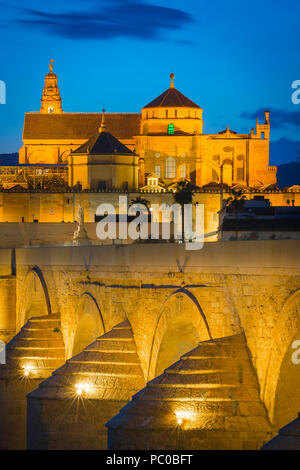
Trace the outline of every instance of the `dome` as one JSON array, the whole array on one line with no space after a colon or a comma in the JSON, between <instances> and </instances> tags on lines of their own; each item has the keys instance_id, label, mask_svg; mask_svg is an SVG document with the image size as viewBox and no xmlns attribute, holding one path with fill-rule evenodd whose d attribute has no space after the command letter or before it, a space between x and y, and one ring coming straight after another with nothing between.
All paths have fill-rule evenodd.
<instances>
[{"instance_id":1,"label":"dome","mask_svg":"<svg viewBox=\"0 0 300 470\"><path fill-rule=\"evenodd\" d=\"M180 92L174 87L174 74L170 74L171 81L170 88L163 93L144 107L143 109L148 108L155 108L160 107L167 108L174 107L178 108L183 107L194 108L201 109L201 107L196 104Z\"/></svg>"}]
</instances>

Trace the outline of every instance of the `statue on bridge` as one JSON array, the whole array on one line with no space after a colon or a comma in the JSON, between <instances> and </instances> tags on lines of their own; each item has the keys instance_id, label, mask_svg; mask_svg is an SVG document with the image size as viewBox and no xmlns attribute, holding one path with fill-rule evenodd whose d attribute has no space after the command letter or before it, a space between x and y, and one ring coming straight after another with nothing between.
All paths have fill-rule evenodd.
<instances>
[{"instance_id":1,"label":"statue on bridge","mask_svg":"<svg viewBox=\"0 0 300 470\"><path fill-rule=\"evenodd\" d=\"M77 213L77 221L78 225L77 229L74 233L73 240L73 244L76 245L90 245L91 243L87 234L87 232L84 226L84 208L79 204L78 210Z\"/></svg>"}]
</instances>

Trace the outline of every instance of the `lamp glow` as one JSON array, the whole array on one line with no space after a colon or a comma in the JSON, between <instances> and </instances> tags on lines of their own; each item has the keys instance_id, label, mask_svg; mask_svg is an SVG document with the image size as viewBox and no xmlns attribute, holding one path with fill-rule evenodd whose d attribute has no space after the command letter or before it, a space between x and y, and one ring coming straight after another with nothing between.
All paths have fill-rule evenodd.
<instances>
[{"instance_id":1,"label":"lamp glow","mask_svg":"<svg viewBox=\"0 0 300 470\"><path fill-rule=\"evenodd\" d=\"M88 384L80 383L75 385L77 395L80 396L84 395L83 394L83 393L88 394L91 388L92 387Z\"/></svg>"},{"instance_id":2,"label":"lamp glow","mask_svg":"<svg viewBox=\"0 0 300 470\"><path fill-rule=\"evenodd\" d=\"M175 413L177 420L178 425L182 425L184 421L188 421L192 419L192 413L187 411L176 411Z\"/></svg>"},{"instance_id":3,"label":"lamp glow","mask_svg":"<svg viewBox=\"0 0 300 470\"><path fill-rule=\"evenodd\" d=\"M32 372L32 367L28 365L24 366L23 365L24 375L25 377L29 377L31 370Z\"/></svg>"}]
</instances>

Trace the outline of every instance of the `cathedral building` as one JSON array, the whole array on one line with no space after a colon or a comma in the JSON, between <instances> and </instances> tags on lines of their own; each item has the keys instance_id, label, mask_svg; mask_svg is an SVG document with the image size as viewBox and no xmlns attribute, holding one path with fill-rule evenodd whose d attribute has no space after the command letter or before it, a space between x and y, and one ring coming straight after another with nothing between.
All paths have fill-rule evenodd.
<instances>
[{"instance_id":1,"label":"cathedral building","mask_svg":"<svg viewBox=\"0 0 300 470\"><path fill-rule=\"evenodd\" d=\"M159 179L159 184L167 188L179 179L187 179L200 188L209 185L225 184L231 187L237 185L247 188L267 188L277 183L276 174L277 168L269 165L269 145L270 127L269 112L265 111L265 121L262 125L258 121L249 134L238 134L229 128L216 134L203 134L203 109L175 88L173 73L169 89L141 109L141 113L105 113L105 125L101 127L103 116L99 113L69 113L63 111L57 76L53 71L53 61L50 61L50 70L45 79L40 112L26 113L23 134L23 145L19 153L19 163L23 165L38 166L43 165L65 166L68 174L68 185L73 188L77 183L84 189L132 189L143 188L147 183L147 175L156 175Z\"/></svg>"}]
</instances>

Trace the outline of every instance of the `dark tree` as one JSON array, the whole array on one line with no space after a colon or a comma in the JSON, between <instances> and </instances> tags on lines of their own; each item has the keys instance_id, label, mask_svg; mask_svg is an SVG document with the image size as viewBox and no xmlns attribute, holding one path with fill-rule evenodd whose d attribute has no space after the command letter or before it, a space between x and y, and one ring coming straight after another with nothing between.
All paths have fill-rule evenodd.
<instances>
[{"instance_id":1,"label":"dark tree","mask_svg":"<svg viewBox=\"0 0 300 470\"><path fill-rule=\"evenodd\" d=\"M230 212L232 212L235 216L235 224L236 240L238 240L238 222L237 217L240 212L242 212L246 198L243 188L238 190L232 189L231 192L232 196L229 197L226 201L226 205Z\"/></svg>"},{"instance_id":2,"label":"dark tree","mask_svg":"<svg viewBox=\"0 0 300 470\"><path fill-rule=\"evenodd\" d=\"M185 204L192 204L194 192L197 188L194 184L187 180L183 180L178 182L175 189L174 198L175 202L179 204L181 206L182 220L182 241L184 241L184 208Z\"/></svg>"}]
</instances>

